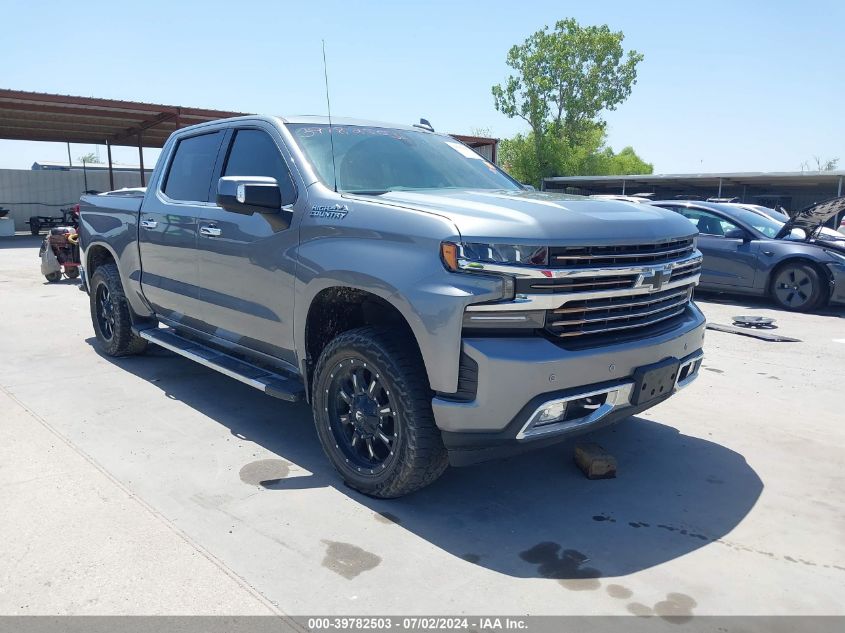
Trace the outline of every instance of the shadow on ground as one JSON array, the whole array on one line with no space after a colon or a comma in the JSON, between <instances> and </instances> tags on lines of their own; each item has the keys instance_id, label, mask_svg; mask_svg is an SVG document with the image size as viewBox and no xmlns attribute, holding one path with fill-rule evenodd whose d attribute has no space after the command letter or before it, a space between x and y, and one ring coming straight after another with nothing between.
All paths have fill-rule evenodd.
<instances>
[{"instance_id":1,"label":"shadow on ground","mask_svg":"<svg viewBox=\"0 0 845 633\"><path fill-rule=\"evenodd\" d=\"M18 234L14 236L5 237L0 239L0 250L7 249L18 249L39 248L44 239L44 235L36 236L25 234Z\"/></svg>"},{"instance_id":2,"label":"shadow on ground","mask_svg":"<svg viewBox=\"0 0 845 633\"><path fill-rule=\"evenodd\" d=\"M586 437L598 442L616 456L619 463L619 478L588 482L572 463L573 441L510 459L449 471L433 486L405 498L387 501L368 498L344 486L323 454L314 431L309 406L286 404L169 352L154 348L144 356L106 360L160 388L166 397L182 401L237 436L260 445L280 458L310 471L313 475L285 478L287 468L259 483L281 495L292 490L333 486L373 512L374 521L392 523L469 562L510 576L555 578L571 589L595 589L599 578L626 575L682 556L724 537L749 513L764 486L743 456L715 442L681 434L668 419L658 422L635 417ZM237 464L234 469L252 468L260 473L265 464Z\"/></svg>"},{"instance_id":3,"label":"shadow on ground","mask_svg":"<svg viewBox=\"0 0 845 633\"><path fill-rule=\"evenodd\" d=\"M738 311L737 315L742 314L742 311L753 311L766 310L791 314L787 311L780 309L773 301L765 297L759 297L737 294L724 293L697 289L695 293L695 300L703 301L725 305L734 305ZM845 318L845 306L839 305L827 305L812 311L811 314Z\"/></svg>"}]
</instances>

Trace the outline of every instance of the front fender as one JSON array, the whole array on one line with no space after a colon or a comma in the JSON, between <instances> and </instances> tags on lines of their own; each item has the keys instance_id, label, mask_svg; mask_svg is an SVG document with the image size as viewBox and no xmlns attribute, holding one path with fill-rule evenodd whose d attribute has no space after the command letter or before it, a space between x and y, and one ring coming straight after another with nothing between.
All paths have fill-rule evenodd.
<instances>
[{"instance_id":1,"label":"front fender","mask_svg":"<svg viewBox=\"0 0 845 633\"><path fill-rule=\"evenodd\" d=\"M310 246L306 244L301 247L294 320L295 342L299 367L305 368L306 346L305 330L308 312L314 299L321 291L334 287L346 287L367 292L377 296L394 306L405 319L414 335L424 361L431 388L444 393L454 393L457 389L463 315L465 307L470 304L497 298L501 289L499 280L479 275L449 273L439 260L439 242L420 248L408 237L403 243L380 241L340 239L319 240Z\"/></svg>"}]
</instances>

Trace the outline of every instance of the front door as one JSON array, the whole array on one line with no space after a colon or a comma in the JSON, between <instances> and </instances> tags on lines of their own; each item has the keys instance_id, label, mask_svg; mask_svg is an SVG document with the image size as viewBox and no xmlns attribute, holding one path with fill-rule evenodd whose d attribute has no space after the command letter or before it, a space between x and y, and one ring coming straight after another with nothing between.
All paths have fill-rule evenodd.
<instances>
[{"instance_id":1,"label":"front door","mask_svg":"<svg viewBox=\"0 0 845 633\"><path fill-rule=\"evenodd\" d=\"M198 221L199 282L203 329L211 335L295 364L293 333L293 307L295 272L295 260L293 253L298 242L297 214L290 223L282 213L255 213L248 215L228 211L215 205L202 208ZM281 187L289 189L282 199L292 199L296 196L293 180L281 152L283 145L280 137L272 126L253 125L232 130L220 176L262 176L275 178ZM299 192L298 208L304 203L304 192Z\"/></svg>"},{"instance_id":2,"label":"front door","mask_svg":"<svg viewBox=\"0 0 845 633\"><path fill-rule=\"evenodd\" d=\"M698 248L703 254L702 272L700 282L702 286L719 286L748 288L753 287L756 269L758 242L726 237L727 232L740 228L722 216L702 209L678 207L675 209L690 220L699 229Z\"/></svg>"},{"instance_id":3,"label":"front door","mask_svg":"<svg viewBox=\"0 0 845 633\"><path fill-rule=\"evenodd\" d=\"M196 312L199 303L197 240L197 224L200 211L209 205L209 191L215 164L224 133L219 131L182 138L178 141L166 171L154 194L146 196L139 222L139 247L142 264L141 284L144 295L159 316L174 323L190 325L190 316Z\"/></svg>"}]
</instances>

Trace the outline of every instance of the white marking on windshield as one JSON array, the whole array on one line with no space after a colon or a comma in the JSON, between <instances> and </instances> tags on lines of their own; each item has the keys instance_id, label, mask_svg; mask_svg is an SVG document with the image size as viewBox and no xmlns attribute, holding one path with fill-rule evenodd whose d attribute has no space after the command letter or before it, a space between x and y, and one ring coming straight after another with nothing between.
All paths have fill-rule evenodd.
<instances>
[{"instance_id":1,"label":"white marking on windshield","mask_svg":"<svg viewBox=\"0 0 845 633\"><path fill-rule=\"evenodd\" d=\"M444 142L457 152L467 158L476 159L481 160L482 157L474 151L468 147L462 144L454 142L446 141Z\"/></svg>"}]
</instances>

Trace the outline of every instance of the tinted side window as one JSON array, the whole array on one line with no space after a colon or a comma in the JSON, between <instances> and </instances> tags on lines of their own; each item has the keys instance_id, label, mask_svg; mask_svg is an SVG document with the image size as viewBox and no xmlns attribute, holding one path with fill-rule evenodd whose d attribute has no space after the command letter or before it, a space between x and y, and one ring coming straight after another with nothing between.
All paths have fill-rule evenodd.
<instances>
[{"instance_id":1,"label":"tinted side window","mask_svg":"<svg viewBox=\"0 0 845 633\"><path fill-rule=\"evenodd\" d=\"M680 212L691 221L698 229L701 234L720 236L724 236L727 231L737 228L733 223L707 211L695 209L684 209Z\"/></svg>"},{"instance_id":2,"label":"tinted side window","mask_svg":"<svg viewBox=\"0 0 845 633\"><path fill-rule=\"evenodd\" d=\"M178 142L169 170L163 190L166 195L172 199L179 200L205 202L209 201L209 190L212 173L222 136L220 131L183 139Z\"/></svg>"},{"instance_id":3,"label":"tinted side window","mask_svg":"<svg viewBox=\"0 0 845 633\"><path fill-rule=\"evenodd\" d=\"M294 185L289 171L273 139L266 133L260 130L250 129L237 130L231 146L224 171L224 176L255 176L272 177L276 179L282 192L283 199L292 200L296 195Z\"/></svg>"}]
</instances>

